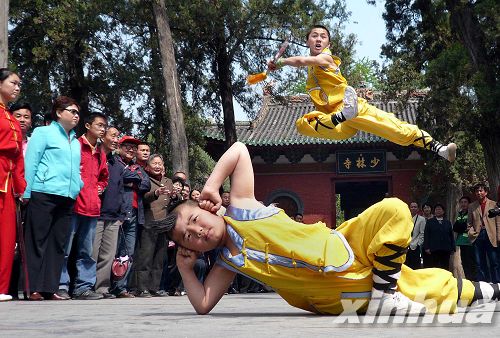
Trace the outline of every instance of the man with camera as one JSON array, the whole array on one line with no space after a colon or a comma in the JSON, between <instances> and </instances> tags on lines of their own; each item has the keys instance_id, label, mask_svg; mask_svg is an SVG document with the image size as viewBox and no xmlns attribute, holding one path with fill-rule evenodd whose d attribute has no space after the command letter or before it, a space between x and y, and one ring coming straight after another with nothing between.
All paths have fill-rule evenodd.
<instances>
[{"instance_id":1,"label":"man with camera","mask_svg":"<svg viewBox=\"0 0 500 338\"><path fill-rule=\"evenodd\" d=\"M500 241L500 216L498 210L497 204L493 201L487 198L489 187L488 183L477 183L473 189L477 200L470 205L468 211L468 231L469 237L474 243L476 261L478 274L477 279L483 281L487 281L496 283L500 282L500 270L498 252L498 244Z\"/></svg>"}]
</instances>

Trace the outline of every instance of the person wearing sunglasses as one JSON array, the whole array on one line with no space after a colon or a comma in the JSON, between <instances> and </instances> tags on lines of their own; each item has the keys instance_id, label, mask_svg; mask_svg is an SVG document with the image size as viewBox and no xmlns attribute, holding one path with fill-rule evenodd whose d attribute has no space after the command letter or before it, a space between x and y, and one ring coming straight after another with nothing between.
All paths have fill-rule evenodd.
<instances>
[{"instance_id":1,"label":"person wearing sunglasses","mask_svg":"<svg viewBox=\"0 0 500 338\"><path fill-rule=\"evenodd\" d=\"M50 125L36 128L33 133L26 151L25 162L25 174L27 185L23 198L28 201L26 219L26 248L29 282L31 293L28 299L38 301L47 298L55 300L63 300L57 294L64 258L65 245L71 230L71 218L75 201L83 185L80 173L81 155L81 147L74 130L80 120L80 107L74 99L64 96L59 96L54 101L52 108L52 121Z\"/></svg>"}]
</instances>

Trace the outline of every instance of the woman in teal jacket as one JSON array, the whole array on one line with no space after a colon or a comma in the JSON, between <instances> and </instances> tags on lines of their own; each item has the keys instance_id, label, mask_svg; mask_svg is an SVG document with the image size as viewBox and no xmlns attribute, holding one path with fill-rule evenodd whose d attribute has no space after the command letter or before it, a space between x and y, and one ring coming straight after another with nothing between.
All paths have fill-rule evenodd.
<instances>
[{"instance_id":1,"label":"woman in teal jacket","mask_svg":"<svg viewBox=\"0 0 500 338\"><path fill-rule=\"evenodd\" d=\"M26 152L25 161L25 174L27 185L24 195L24 200L29 200L26 219L26 249L30 287L30 300L42 300L47 297L56 300L61 299L56 294L63 264L65 243L69 235L71 217L74 203L83 185L80 174L80 144L73 129L78 124L80 107L72 98L61 96L54 101L52 112L53 122L48 126L36 128L33 133Z\"/></svg>"}]
</instances>

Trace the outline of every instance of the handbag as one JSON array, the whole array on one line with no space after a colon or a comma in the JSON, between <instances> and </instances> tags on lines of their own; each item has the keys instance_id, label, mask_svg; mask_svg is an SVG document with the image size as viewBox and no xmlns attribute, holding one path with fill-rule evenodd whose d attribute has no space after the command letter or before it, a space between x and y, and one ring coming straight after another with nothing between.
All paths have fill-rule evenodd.
<instances>
[{"instance_id":1,"label":"handbag","mask_svg":"<svg viewBox=\"0 0 500 338\"><path fill-rule=\"evenodd\" d=\"M130 258L128 254L128 250L126 245L125 243L125 247L126 255L124 256L117 257L113 260L112 264L111 269L112 280L118 281L124 278L128 270L130 262ZM122 227L120 226L122 240L124 240L124 233Z\"/></svg>"}]
</instances>

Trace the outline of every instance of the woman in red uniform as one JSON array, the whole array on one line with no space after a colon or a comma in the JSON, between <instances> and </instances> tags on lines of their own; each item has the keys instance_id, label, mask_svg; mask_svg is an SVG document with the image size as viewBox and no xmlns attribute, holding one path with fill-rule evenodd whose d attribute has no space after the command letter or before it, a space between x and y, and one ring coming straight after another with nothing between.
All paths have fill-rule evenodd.
<instances>
[{"instance_id":1,"label":"woman in red uniform","mask_svg":"<svg viewBox=\"0 0 500 338\"><path fill-rule=\"evenodd\" d=\"M5 68L0 68L0 213L1 217L0 224L0 301L7 301L13 299L8 293L9 283L11 275L15 248L16 228L16 209L15 198L22 195L26 186L26 182L24 176L24 162L22 150L22 135L19 123L10 113L7 109L7 104L16 99L20 91L20 79L17 74Z\"/></svg>"}]
</instances>

